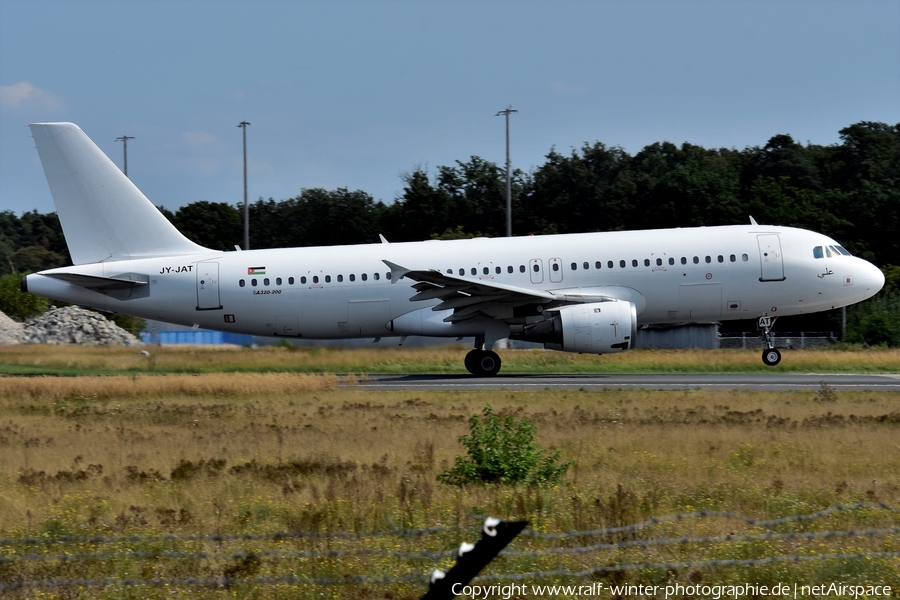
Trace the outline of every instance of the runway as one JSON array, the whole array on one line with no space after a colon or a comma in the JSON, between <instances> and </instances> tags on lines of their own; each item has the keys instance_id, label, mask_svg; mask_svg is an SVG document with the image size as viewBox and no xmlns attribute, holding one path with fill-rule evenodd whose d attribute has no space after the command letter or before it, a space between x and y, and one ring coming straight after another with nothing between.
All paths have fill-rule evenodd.
<instances>
[{"instance_id":1,"label":"runway","mask_svg":"<svg viewBox=\"0 0 900 600\"><path fill-rule=\"evenodd\" d=\"M600 390L624 390L637 389L660 390L734 390L777 391L820 390L823 382L836 391L900 391L900 374L776 374L761 373L757 374L677 374L655 375L501 375L491 378L480 378L469 375L373 375L353 386L357 389L377 391L420 390L449 391L482 391L486 390L539 391L543 389Z\"/></svg>"}]
</instances>

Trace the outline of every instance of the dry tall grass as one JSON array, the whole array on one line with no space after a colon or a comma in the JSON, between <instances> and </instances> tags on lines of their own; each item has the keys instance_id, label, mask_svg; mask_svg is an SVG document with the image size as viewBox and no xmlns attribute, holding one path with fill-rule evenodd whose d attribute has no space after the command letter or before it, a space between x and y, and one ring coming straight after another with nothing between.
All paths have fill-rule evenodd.
<instances>
[{"instance_id":1,"label":"dry tall grass","mask_svg":"<svg viewBox=\"0 0 900 600\"><path fill-rule=\"evenodd\" d=\"M41 372L78 374L83 372L172 373L283 371L323 373L465 373L462 360L467 349L459 345L423 348L286 348L282 347L242 348L231 346L178 346L148 347L149 357L132 348L104 347L31 346L0 347L0 372L19 373ZM500 350L504 373L570 373L723 372L772 371L763 365L757 350L636 350L619 354L597 356L538 350ZM784 350L784 359L777 369L781 371L806 372L900 372L900 349L873 349L865 350Z\"/></svg>"},{"instance_id":2,"label":"dry tall grass","mask_svg":"<svg viewBox=\"0 0 900 600\"><path fill-rule=\"evenodd\" d=\"M393 527L472 526L483 514L529 519L536 530L557 532L621 525L664 514L705 509L729 510L761 518L797 514L857 501L900 503L900 413L893 393L799 392L792 393L615 391L471 392L366 392L337 388L335 376L237 373L156 377L0 378L0 537L313 531L387 531ZM467 418L489 403L499 412L529 418L537 424L540 443L577 462L563 485L548 489L506 488L446 488L434 479L462 450L456 438L467 431ZM331 576L366 574L374 577L427 573L436 560L399 561L388 557L349 556L323 560L267 559L249 566L236 560L170 561L155 559L81 563L21 562L0 564L0 583L38 577L125 577L258 576L286 571ZM807 551L794 543L758 542L706 549L694 545L535 559L501 559L494 569L508 573L560 567L576 570L611 561L628 563ZM120 544L121 551L152 547L212 550L363 548L448 550L458 543L462 534L452 532L430 538L226 544ZM785 570L709 569L677 573L710 581L804 577L823 571L851 582L860 577L900 577L897 561L844 562L826 567L793 566ZM421 585L399 583L386 586L282 586L242 588L241 597L386 597L419 597ZM229 591L113 588L68 595L67 588L45 590L48 597L230 597ZM900 516L886 511L855 511L796 527L830 528L900 526ZM647 536L747 533L746 525L721 519L661 526ZM829 540L810 546L812 552L900 550L896 536ZM0 555L76 552L57 547L3 547ZM624 581L657 581L674 575L650 570L621 575ZM546 542L522 538L517 548L546 547ZM109 551L108 547L83 544L76 551Z\"/></svg>"}]
</instances>

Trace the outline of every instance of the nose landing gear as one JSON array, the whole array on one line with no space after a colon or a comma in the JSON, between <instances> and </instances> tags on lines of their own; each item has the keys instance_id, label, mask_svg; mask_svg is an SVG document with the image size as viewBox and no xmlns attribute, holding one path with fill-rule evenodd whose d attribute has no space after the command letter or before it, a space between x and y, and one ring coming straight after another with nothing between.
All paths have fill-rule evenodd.
<instances>
[{"instance_id":1,"label":"nose landing gear","mask_svg":"<svg viewBox=\"0 0 900 600\"><path fill-rule=\"evenodd\" d=\"M771 329L774 324L777 317L764 316L759 319L758 325L760 332L760 337L764 343L764 348L762 354L762 360L765 365L770 366L776 366L781 360L781 353L774 345L773 338L771 334Z\"/></svg>"}]
</instances>

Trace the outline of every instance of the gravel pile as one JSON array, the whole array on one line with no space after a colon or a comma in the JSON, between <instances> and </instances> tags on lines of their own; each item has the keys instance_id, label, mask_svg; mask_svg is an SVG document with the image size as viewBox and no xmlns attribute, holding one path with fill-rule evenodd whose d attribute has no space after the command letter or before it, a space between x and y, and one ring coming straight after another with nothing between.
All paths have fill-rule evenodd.
<instances>
[{"instance_id":1,"label":"gravel pile","mask_svg":"<svg viewBox=\"0 0 900 600\"><path fill-rule=\"evenodd\" d=\"M15 321L2 312L0 312L0 346L22 343L24 325Z\"/></svg>"},{"instance_id":2,"label":"gravel pile","mask_svg":"<svg viewBox=\"0 0 900 600\"><path fill-rule=\"evenodd\" d=\"M143 346L139 339L107 319L102 315L79 307L72 306L52 309L42 315L31 320L25 324L21 339L21 343L104 345Z\"/></svg>"}]
</instances>

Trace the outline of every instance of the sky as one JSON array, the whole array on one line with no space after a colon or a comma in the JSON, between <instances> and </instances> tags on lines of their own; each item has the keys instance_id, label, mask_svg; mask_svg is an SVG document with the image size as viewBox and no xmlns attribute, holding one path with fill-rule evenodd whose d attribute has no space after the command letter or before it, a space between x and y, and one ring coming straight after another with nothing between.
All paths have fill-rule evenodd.
<instances>
[{"instance_id":1,"label":"sky","mask_svg":"<svg viewBox=\"0 0 900 600\"><path fill-rule=\"evenodd\" d=\"M900 2L893 0L550 1L508 0L252 1L0 0L0 210L52 212L52 199L26 125L31 122L68 121L76 123L120 166L124 147L115 138L128 135L128 175L153 203L172 209L200 200L238 204L243 201L241 121L247 121L249 200L294 198L305 188L362 190L388 203L402 194L404 174L421 167L434 174L437 168L477 156L503 165L505 159L505 122L495 113L509 106L519 111L510 117L512 166L528 171L539 166L552 148L565 153L597 141L634 153L655 142L691 143L711 148L761 146L776 134L787 133L800 143L837 144L841 128L862 121L900 122Z\"/></svg>"}]
</instances>

